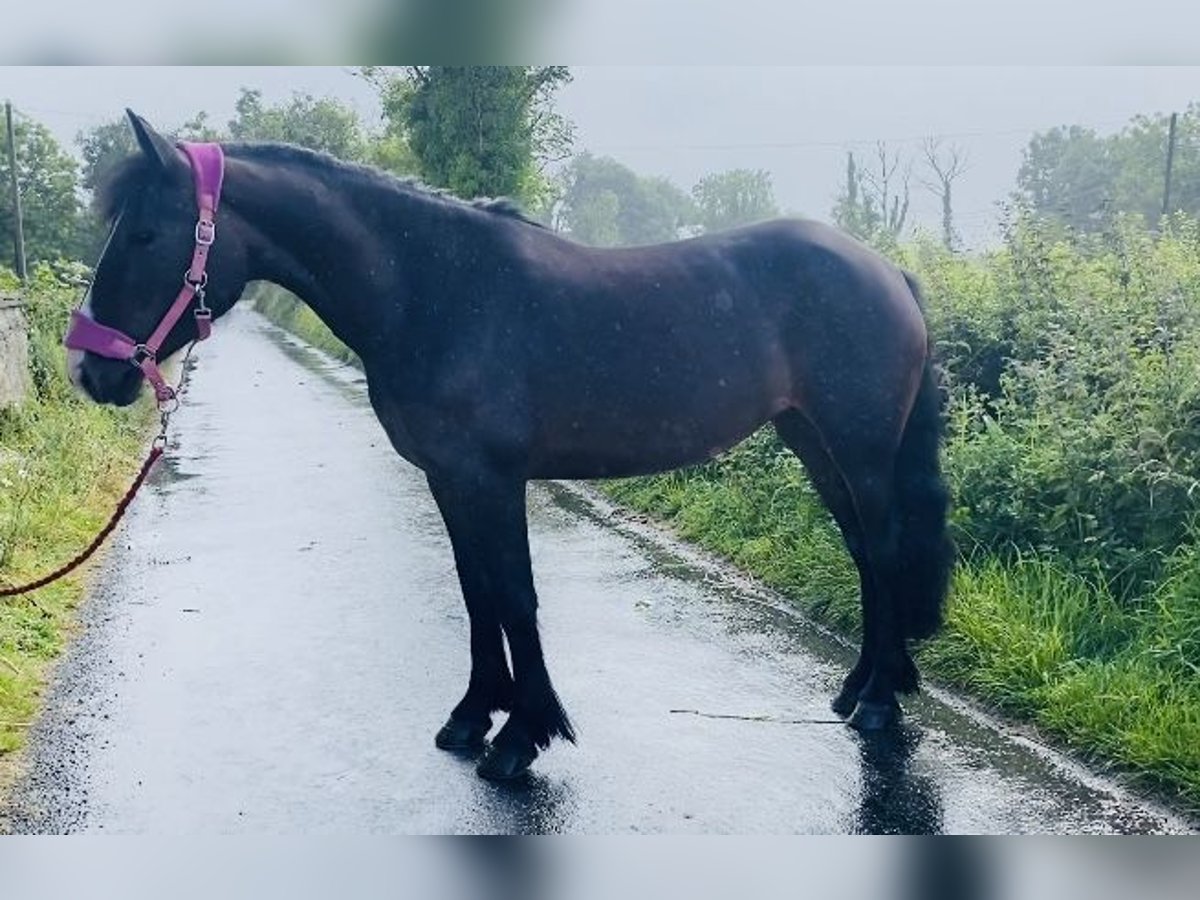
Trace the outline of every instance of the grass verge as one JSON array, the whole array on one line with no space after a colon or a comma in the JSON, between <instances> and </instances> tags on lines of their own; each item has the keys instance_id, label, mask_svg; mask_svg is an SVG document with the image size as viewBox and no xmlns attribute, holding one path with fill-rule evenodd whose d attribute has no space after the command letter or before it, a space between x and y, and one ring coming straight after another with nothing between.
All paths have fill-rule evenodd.
<instances>
[{"instance_id":1,"label":"grass verge","mask_svg":"<svg viewBox=\"0 0 1200 900\"><path fill-rule=\"evenodd\" d=\"M82 401L68 385L60 342L75 289L64 277L44 268L37 273L28 295L34 392L22 405L0 411L0 585L12 585L31 580L69 559L92 539L114 508L139 466L154 413L148 402L120 411ZM86 569L29 595L0 599L0 797L15 777L30 725L37 715L51 668L74 627L74 615L85 589Z\"/></svg>"},{"instance_id":2,"label":"grass verge","mask_svg":"<svg viewBox=\"0 0 1200 900\"><path fill-rule=\"evenodd\" d=\"M340 341L309 307L300 302L291 294L281 288L263 283L257 283L245 298L254 304L255 309L273 323L300 338L338 360L361 368L361 363L356 354Z\"/></svg>"}]
</instances>

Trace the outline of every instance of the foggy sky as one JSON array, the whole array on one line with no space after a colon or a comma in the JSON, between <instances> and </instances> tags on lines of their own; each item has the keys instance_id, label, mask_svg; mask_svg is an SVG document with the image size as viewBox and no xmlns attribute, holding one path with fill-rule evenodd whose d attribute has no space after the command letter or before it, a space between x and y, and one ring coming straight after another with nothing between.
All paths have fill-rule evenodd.
<instances>
[{"instance_id":1,"label":"foggy sky","mask_svg":"<svg viewBox=\"0 0 1200 900\"><path fill-rule=\"evenodd\" d=\"M611 155L644 174L666 175L686 190L705 173L735 167L765 168L772 174L780 207L787 212L827 219L843 176L846 150L869 157L878 138L915 159L922 137L937 134L967 150L969 170L956 184L955 210L960 229L973 245L984 242L995 224L995 202L1013 189L1022 149L1032 132L1060 124L1083 124L1104 132L1116 130L1133 114L1183 110L1190 100L1200 100L1200 68L885 67L584 67L574 67L575 81L560 94L560 110L576 123L576 148ZM352 104L369 124L378 118L378 106L371 88L345 68L294 67L160 68L146 70L133 67L39 69L12 67L0 70L0 95L51 128L72 150L78 130L117 117L127 104L164 128L174 128L203 108L221 126L231 117L239 86L260 87L268 101L284 100L295 90L337 96ZM931 228L938 227L938 200L918 185L921 168L917 165L912 182L914 219Z\"/></svg>"}]
</instances>

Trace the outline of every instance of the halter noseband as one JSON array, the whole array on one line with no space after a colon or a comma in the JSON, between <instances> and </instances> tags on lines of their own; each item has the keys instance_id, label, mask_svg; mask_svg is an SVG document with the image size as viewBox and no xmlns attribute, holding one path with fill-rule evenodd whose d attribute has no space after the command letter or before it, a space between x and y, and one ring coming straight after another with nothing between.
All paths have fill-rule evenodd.
<instances>
[{"instance_id":1,"label":"halter noseband","mask_svg":"<svg viewBox=\"0 0 1200 900\"><path fill-rule=\"evenodd\" d=\"M205 340L211 332L212 312L204 301L207 282L206 266L209 249L215 238L215 217L220 198L224 169L224 157L220 144L182 142L177 145L189 162L193 175L199 212L194 234L195 244L190 265L184 274L184 283L177 297L150 336L141 344L118 330L100 324L78 309L72 312L70 326L63 341L67 348L92 352L103 357L126 360L138 367L153 387L159 404L169 402L175 397L175 391L164 381L157 364L157 353L167 336L194 299L198 302L193 312L199 340Z\"/></svg>"}]
</instances>

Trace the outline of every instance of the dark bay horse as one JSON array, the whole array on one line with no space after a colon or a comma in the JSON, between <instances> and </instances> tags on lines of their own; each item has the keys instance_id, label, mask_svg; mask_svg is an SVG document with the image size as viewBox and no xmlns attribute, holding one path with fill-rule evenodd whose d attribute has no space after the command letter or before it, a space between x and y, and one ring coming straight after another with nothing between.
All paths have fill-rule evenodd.
<instances>
[{"instance_id":1,"label":"dark bay horse","mask_svg":"<svg viewBox=\"0 0 1200 900\"><path fill-rule=\"evenodd\" d=\"M470 620L471 673L467 690L436 737L439 748L486 748L477 770L488 778L520 775L554 737L575 739L542 657L527 536L526 483L530 480L604 478L659 472L709 459L770 422L803 463L838 525L860 573L863 614L862 652L832 706L857 729L884 729L898 714L897 694L917 689L917 673L906 642L936 631L953 557L946 531L947 495L939 470L940 394L914 280L875 253L827 225L781 220L664 245L616 249L583 247L522 218L510 205L492 201L462 202L357 166L286 145L227 143L218 237L208 261L208 303L217 318L233 306L250 280L271 281L297 294L363 360L371 403L397 452L424 471L448 531ZM189 165L172 144L130 112L140 152L120 165L98 199L114 227L86 300L95 321L143 341L171 304L194 238L196 208ZM76 381L96 401L129 405L140 393L142 374L134 365L88 352L72 360ZM194 321L185 315L169 332L158 355L164 359L197 336ZM489 746L484 740L499 709L511 713Z\"/></svg>"}]
</instances>

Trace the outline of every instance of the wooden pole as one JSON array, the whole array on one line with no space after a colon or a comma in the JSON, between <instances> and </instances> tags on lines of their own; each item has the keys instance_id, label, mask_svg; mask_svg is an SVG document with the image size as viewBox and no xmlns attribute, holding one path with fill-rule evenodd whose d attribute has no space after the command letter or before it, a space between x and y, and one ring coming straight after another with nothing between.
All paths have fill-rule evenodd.
<instances>
[{"instance_id":1,"label":"wooden pole","mask_svg":"<svg viewBox=\"0 0 1200 900\"><path fill-rule=\"evenodd\" d=\"M13 123L11 103L6 101L5 110L11 190L14 215L14 250L17 273L23 284L27 284L27 275L21 203L18 179L15 133Z\"/></svg>"},{"instance_id":2,"label":"wooden pole","mask_svg":"<svg viewBox=\"0 0 1200 900\"><path fill-rule=\"evenodd\" d=\"M1176 140L1177 113L1172 113L1170 120L1163 200L1162 215L1167 216L1170 212L1170 200L1174 153Z\"/></svg>"}]
</instances>

